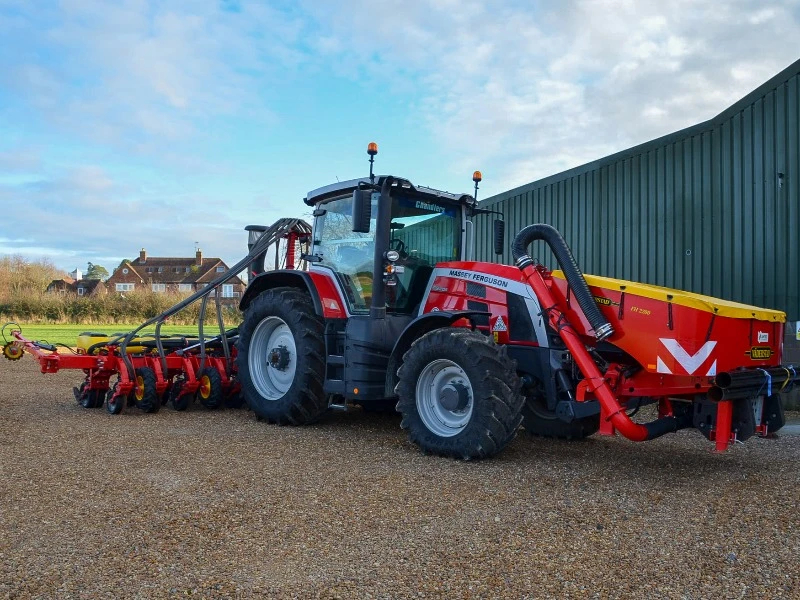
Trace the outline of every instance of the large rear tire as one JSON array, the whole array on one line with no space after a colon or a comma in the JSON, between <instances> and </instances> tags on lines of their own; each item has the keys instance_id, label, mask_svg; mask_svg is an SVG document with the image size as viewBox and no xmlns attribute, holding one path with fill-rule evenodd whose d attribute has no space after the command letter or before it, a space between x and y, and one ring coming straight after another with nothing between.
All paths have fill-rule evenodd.
<instances>
[{"instance_id":1,"label":"large rear tire","mask_svg":"<svg viewBox=\"0 0 800 600\"><path fill-rule=\"evenodd\" d=\"M315 313L309 296L294 288L277 288L263 292L246 309L237 344L237 364L241 390L247 403L260 418L280 424L302 425L314 422L328 410L327 398L323 388L325 364L324 327L322 319Z\"/></svg>"},{"instance_id":2,"label":"large rear tire","mask_svg":"<svg viewBox=\"0 0 800 600\"><path fill-rule=\"evenodd\" d=\"M514 437L521 420L522 398L514 361L508 358L505 348L494 344L490 338L478 332L462 328L446 328L432 331L417 339L403 357L403 363L398 372L399 381L395 390L399 398L397 409L402 415L401 426L409 431L409 439L425 452L467 460L492 457L503 450Z\"/></svg>"},{"instance_id":3,"label":"large rear tire","mask_svg":"<svg viewBox=\"0 0 800 600\"><path fill-rule=\"evenodd\" d=\"M600 414L576 419L571 422L566 422L558 418L554 412L548 409L546 400L543 391L537 390L526 397L522 412L524 429L532 436L573 440L583 439L597 432L600 424Z\"/></svg>"}]
</instances>

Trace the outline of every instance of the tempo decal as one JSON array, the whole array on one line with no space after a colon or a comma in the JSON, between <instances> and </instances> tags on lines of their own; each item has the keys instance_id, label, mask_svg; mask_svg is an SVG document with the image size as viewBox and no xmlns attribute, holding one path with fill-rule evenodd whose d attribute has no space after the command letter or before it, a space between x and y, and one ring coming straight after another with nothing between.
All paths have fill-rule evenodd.
<instances>
[{"instance_id":1,"label":"tempo decal","mask_svg":"<svg viewBox=\"0 0 800 600\"><path fill-rule=\"evenodd\" d=\"M678 362L688 375L693 375L697 370L710 356L717 343L716 341L707 341L695 354L691 355L683 348L677 340L666 338L659 338L662 343L674 360ZM657 356L657 373L672 374L672 371L663 361L660 356ZM717 361L715 360L706 374L708 376L716 375L716 367Z\"/></svg>"}]
</instances>

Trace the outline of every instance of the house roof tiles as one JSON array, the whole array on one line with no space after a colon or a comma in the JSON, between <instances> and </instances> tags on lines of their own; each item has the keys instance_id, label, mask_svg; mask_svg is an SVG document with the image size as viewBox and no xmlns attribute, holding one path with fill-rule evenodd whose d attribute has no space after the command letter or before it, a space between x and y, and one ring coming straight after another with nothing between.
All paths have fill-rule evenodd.
<instances>
[{"instance_id":1,"label":"house roof tiles","mask_svg":"<svg viewBox=\"0 0 800 600\"><path fill-rule=\"evenodd\" d=\"M127 280L133 275L145 283L166 284L187 284L208 283L223 272L229 271L227 265L219 258L201 258L198 265L198 259L194 257L189 258L171 257L148 257L144 261L139 258L123 262L132 273L123 275L118 268L111 277L112 282ZM244 285L244 281L237 277L230 283ZM216 271L219 266L225 271Z\"/></svg>"}]
</instances>

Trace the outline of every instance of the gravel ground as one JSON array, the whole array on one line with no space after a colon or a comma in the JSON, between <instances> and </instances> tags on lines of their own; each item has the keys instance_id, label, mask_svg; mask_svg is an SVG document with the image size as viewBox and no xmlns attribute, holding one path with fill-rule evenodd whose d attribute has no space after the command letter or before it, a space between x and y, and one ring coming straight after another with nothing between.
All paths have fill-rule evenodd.
<instances>
[{"instance_id":1,"label":"gravel ground","mask_svg":"<svg viewBox=\"0 0 800 600\"><path fill-rule=\"evenodd\" d=\"M643 444L596 436L583 442L559 442L519 436L501 456L493 460L467 463L421 455L407 440L397 418L372 416L357 410L335 414L316 426L299 429L261 424L247 411L208 412L198 408L180 414L167 408L152 416L132 409L118 416L81 408L70 398L77 372L42 375L28 356L16 363L0 362L0 597L157 598L196 594L202 597L393 598L420 597L461 598L800 598L800 520L798 516L800 436L754 439L720 455L697 432L687 431Z\"/></svg>"}]
</instances>

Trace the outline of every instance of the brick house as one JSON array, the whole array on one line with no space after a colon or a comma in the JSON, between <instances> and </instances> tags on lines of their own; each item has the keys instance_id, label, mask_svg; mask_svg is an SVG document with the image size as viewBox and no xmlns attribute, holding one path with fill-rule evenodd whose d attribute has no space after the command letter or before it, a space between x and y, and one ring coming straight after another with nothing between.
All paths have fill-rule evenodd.
<instances>
[{"instance_id":1,"label":"brick house","mask_svg":"<svg viewBox=\"0 0 800 600\"><path fill-rule=\"evenodd\" d=\"M138 258L131 260L124 260L108 279L106 285L110 291L120 293L143 289L158 293L175 292L190 294L200 289L230 269L220 258L204 258L199 248L194 258L148 257L145 249L142 248ZM245 283L237 276L221 286L222 298L238 299L243 295Z\"/></svg>"},{"instance_id":2,"label":"brick house","mask_svg":"<svg viewBox=\"0 0 800 600\"><path fill-rule=\"evenodd\" d=\"M51 281L46 290L47 293L68 294L75 294L79 296L88 296L101 295L107 293L107 287L101 280L83 280L85 279L76 280L70 277L64 277L64 278Z\"/></svg>"},{"instance_id":3,"label":"brick house","mask_svg":"<svg viewBox=\"0 0 800 600\"><path fill-rule=\"evenodd\" d=\"M47 293L52 293L65 294L75 291L72 287L76 283L75 279L65 276L65 277L51 281L46 290Z\"/></svg>"}]
</instances>

